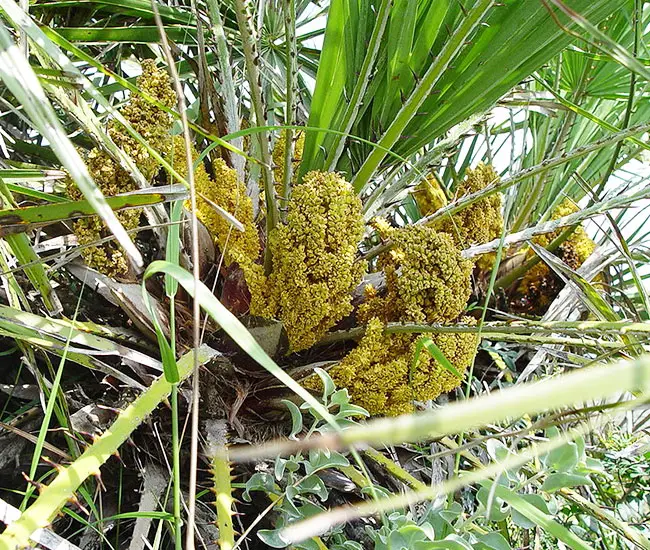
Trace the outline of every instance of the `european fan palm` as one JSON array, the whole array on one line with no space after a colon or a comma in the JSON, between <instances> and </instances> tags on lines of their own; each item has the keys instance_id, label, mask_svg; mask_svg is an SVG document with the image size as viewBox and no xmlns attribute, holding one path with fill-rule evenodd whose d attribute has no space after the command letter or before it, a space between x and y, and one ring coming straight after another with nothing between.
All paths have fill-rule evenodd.
<instances>
[{"instance_id":1,"label":"european fan palm","mask_svg":"<svg viewBox=\"0 0 650 550\"><path fill-rule=\"evenodd\" d=\"M1 453L2 475L3 499L20 508L0 518L10 525L0 537L0 549L44 541L42 528L81 547L190 548L217 538L221 547L386 548L636 547L649 548L647 494L627 490L630 480L644 478L648 417L637 409L648 397L648 316L647 255L650 7L641 0L296 0L228 1L63 0L28 3L0 0L0 257L3 286L0 327L6 366L1 424L12 444Z\"/></svg>"}]
</instances>

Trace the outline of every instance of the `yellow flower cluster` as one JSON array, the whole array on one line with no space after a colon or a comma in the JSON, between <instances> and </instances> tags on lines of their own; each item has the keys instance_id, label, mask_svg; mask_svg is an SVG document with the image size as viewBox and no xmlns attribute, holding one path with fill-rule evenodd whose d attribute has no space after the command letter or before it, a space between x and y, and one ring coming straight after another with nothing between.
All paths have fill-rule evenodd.
<instances>
[{"instance_id":1,"label":"yellow flower cluster","mask_svg":"<svg viewBox=\"0 0 650 550\"><path fill-rule=\"evenodd\" d=\"M148 143L163 156L171 151L171 116L160 108L151 104L139 95L133 95L128 102L121 110L121 114ZM94 148L88 153L86 161L90 173L104 195L109 196L135 190L136 184L129 175L102 149ZM128 271L128 264L124 252L117 243L110 241L98 246L90 246L82 249L82 255L86 264L109 276L124 276ZM108 126L108 133L115 144L131 157L147 181L153 179L159 170L157 161L115 121L111 121ZM173 107L177 101L166 71L157 68L153 60L143 60L142 65L142 73L137 82L138 88L155 98L167 107ZM110 235L102 220L97 217L79 219L72 225L80 245L90 244ZM127 230L138 228L141 211L139 208L117 212L117 217ZM71 181L67 188L70 199L77 200L82 198L81 193Z\"/></svg>"},{"instance_id":2,"label":"yellow flower cluster","mask_svg":"<svg viewBox=\"0 0 650 550\"><path fill-rule=\"evenodd\" d=\"M463 310L471 292L471 274L473 266L472 262L461 257L460 252L448 235L437 233L431 228L423 226L412 226L396 233L393 241L396 247L390 251L392 267L396 276L395 291L398 309L402 311L402 320L407 321L432 323L448 321L456 318Z\"/></svg>"},{"instance_id":3,"label":"yellow flower cluster","mask_svg":"<svg viewBox=\"0 0 650 550\"><path fill-rule=\"evenodd\" d=\"M260 281L252 289L251 313L267 317L278 317L282 321L288 336L291 351L298 351L310 347L341 319L352 311L351 292L361 280L365 267L364 263L355 261L359 242L364 234L360 202L349 183L336 173L310 172L293 189L288 206L287 223L279 225L268 238L272 254L272 271L266 283Z\"/></svg>"},{"instance_id":4,"label":"yellow flower cluster","mask_svg":"<svg viewBox=\"0 0 650 550\"><path fill-rule=\"evenodd\" d=\"M451 321L458 317L464 308L471 292L471 276L473 265L471 261L462 258L460 251L448 234L438 232L433 228L421 225L414 225L392 232L393 248L380 257L379 265L385 273L387 290L386 297L366 296L366 302L360 307L359 318L363 321L367 321L373 316L378 316L387 321L404 321L422 323L437 323Z\"/></svg>"},{"instance_id":5,"label":"yellow flower cluster","mask_svg":"<svg viewBox=\"0 0 650 550\"><path fill-rule=\"evenodd\" d=\"M458 386L461 380L445 369L423 349L420 354L417 363L413 365L417 337L410 335L384 335L384 324L376 317L369 322L364 336L357 347L353 350L338 364L328 371L336 385L347 388L353 402L365 408L370 414L392 416L413 412L413 400L427 401ZM471 364L477 351L478 341L477 334L466 333L462 334L433 334L431 340L462 374ZM321 390L320 378L314 376L307 379L304 386L315 391ZM461 318L462 322L475 323L474 318Z\"/></svg>"},{"instance_id":6,"label":"yellow flower cluster","mask_svg":"<svg viewBox=\"0 0 650 550\"><path fill-rule=\"evenodd\" d=\"M272 152L273 170L274 178L276 185L276 191L281 194L284 175L285 154L287 131L283 130L276 141ZM298 170L302 159L306 134L302 131L294 132L294 146L292 162L292 184L295 184Z\"/></svg>"},{"instance_id":7,"label":"yellow flower cluster","mask_svg":"<svg viewBox=\"0 0 650 550\"><path fill-rule=\"evenodd\" d=\"M335 384L348 388L353 401L375 415L395 415L413 411L413 400L427 401L458 386L461 380L443 367L425 351L421 351L414 365L419 336L411 334L392 335L384 333L386 322L447 323L456 321L462 313L471 293L472 262L462 257L460 248L499 237L503 227L500 196L492 196L473 205L449 220L443 220L435 227L421 225L393 228L384 219L374 219L370 224L381 238L392 240L392 248L379 257L378 267L384 271L386 288L382 296L371 284L366 287L364 302L357 311L358 322L367 324L366 333L355 349L328 372ZM461 374L471 365L477 352L478 336L470 333L458 334L432 334L431 339ZM444 206L446 198L435 179L429 179L416 187L414 197L424 216ZM490 167L480 165L476 170L468 170L466 179L460 187L459 194L470 194L497 180L496 172ZM303 381L306 388L320 390L320 378L313 376ZM461 322L475 324L474 318L462 317Z\"/></svg>"},{"instance_id":8,"label":"yellow flower cluster","mask_svg":"<svg viewBox=\"0 0 650 550\"><path fill-rule=\"evenodd\" d=\"M396 230L385 218L381 217L374 217L369 223L370 227L376 230L378 236L383 240L389 240L395 231Z\"/></svg>"},{"instance_id":9,"label":"yellow flower cluster","mask_svg":"<svg viewBox=\"0 0 650 550\"><path fill-rule=\"evenodd\" d=\"M501 209L501 194L493 194L474 203L454 215L444 218L433 225L439 231L447 233L455 240L459 247L463 249L476 244L483 244L500 237L503 230L503 217ZM480 163L475 170L468 168L465 174L465 179L460 185L456 194L460 197L474 193L483 189L488 185L497 182L499 179L494 167Z\"/></svg>"},{"instance_id":10,"label":"yellow flower cluster","mask_svg":"<svg viewBox=\"0 0 650 550\"><path fill-rule=\"evenodd\" d=\"M426 179L419 182L412 194L422 216L425 216L435 212L447 204L447 198L437 179L432 172Z\"/></svg>"},{"instance_id":11,"label":"yellow flower cluster","mask_svg":"<svg viewBox=\"0 0 650 550\"><path fill-rule=\"evenodd\" d=\"M542 314L564 285L547 264L541 261L527 272L517 289L517 297L511 304L515 310L520 310L528 313ZM593 252L596 245L588 236L583 227L579 226L574 231L569 238L560 245L555 253L560 258L573 270L577 270ZM555 220L579 211L579 209L571 200L566 199L553 212L551 219ZM541 247L547 248L565 230L561 228L555 231L534 237L532 241ZM526 253L527 259L535 256L535 252L531 248Z\"/></svg>"},{"instance_id":12,"label":"yellow flower cluster","mask_svg":"<svg viewBox=\"0 0 650 550\"><path fill-rule=\"evenodd\" d=\"M579 263L577 267L582 264L595 248L594 242L590 239L582 226L578 226L574 231L570 237L560 246L560 249L569 251L570 254L574 255ZM579 211L578 207L571 199L566 199L559 204L553 212L551 219L556 220ZM548 247L552 241L559 237L564 230L563 227L552 232L535 236L532 241L542 247ZM535 255L533 251L530 251L529 256ZM575 269L571 263L567 262L572 267Z\"/></svg>"},{"instance_id":13,"label":"yellow flower cluster","mask_svg":"<svg viewBox=\"0 0 650 550\"><path fill-rule=\"evenodd\" d=\"M414 395L408 385L409 358L404 351L403 338L383 334L384 325L378 318L374 318L368 323L365 334L359 343L340 363L328 371L337 386L347 388L354 403L364 407L372 414L381 414L396 415L411 411L410 403ZM319 377L313 376L305 381L304 386L318 392L322 384Z\"/></svg>"},{"instance_id":14,"label":"yellow flower cluster","mask_svg":"<svg viewBox=\"0 0 650 550\"><path fill-rule=\"evenodd\" d=\"M195 163L199 156L193 145L191 151L194 167L194 182L197 195L197 215L215 239L224 256L225 265L237 262L247 276L258 269L253 267L260 253L259 239L253 213L252 201L247 194L245 184L238 179L236 171L219 158L212 163L214 178L209 177L203 162ZM174 156L174 169L185 178L187 172L187 166L184 140L182 136L175 136L173 144ZM234 227L228 220L213 207L212 202L236 218L245 227L243 232ZM184 204L188 210L191 206L189 200Z\"/></svg>"},{"instance_id":15,"label":"yellow flower cluster","mask_svg":"<svg viewBox=\"0 0 650 550\"><path fill-rule=\"evenodd\" d=\"M171 152L171 137L170 133L172 120L170 115L155 105L150 103L140 95L135 95L124 108L120 111L125 118L149 144L152 148L165 156ZM157 68L153 60L143 60L142 65L142 75L138 78L137 85L141 91L156 99L170 109L175 106L177 99L166 71ZM113 128L109 128L109 133L116 144L131 156L146 179L150 180L159 172L158 162L133 138L125 132L117 123Z\"/></svg>"},{"instance_id":16,"label":"yellow flower cluster","mask_svg":"<svg viewBox=\"0 0 650 550\"><path fill-rule=\"evenodd\" d=\"M410 334L384 335L385 322L396 321L427 323L448 323L456 320L462 312L471 292L470 280L473 262L463 259L457 246L450 236L425 226L410 226L400 229L390 229L380 220L373 220L372 224L382 235L391 237L394 247L380 257L379 265L386 275L386 292L383 297L369 284L365 290L365 300L357 312L358 321L367 324L367 331L357 347L328 372L337 385L347 387L354 402L367 409L371 414L395 415L413 411L413 400L424 401L432 399L458 386L461 380L446 370L425 351L421 351L417 363L412 365L419 336ZM431 340L461 373L471 364L477 351L478 339L477 334L432 334ZM318 388L318 380L314 376L305 382L306 387ZM473 318L461 318L462 322L474 324Z\"/></svg>"}]
</instances>

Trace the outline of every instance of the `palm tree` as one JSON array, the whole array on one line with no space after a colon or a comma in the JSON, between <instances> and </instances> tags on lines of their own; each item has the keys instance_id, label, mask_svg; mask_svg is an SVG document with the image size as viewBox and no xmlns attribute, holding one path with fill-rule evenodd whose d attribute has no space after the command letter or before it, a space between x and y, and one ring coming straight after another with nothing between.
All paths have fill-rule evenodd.
<instances>
[{"instance_id":1,"label":"palm tree","mask_svg":"<svg viewBox=\"0 0 650 550\"><path fill-rule=\"evenodd\" d=\"M628 489L647 472L640 456L648 418L634 411L649 391L632 373L647 371L648 317L646 222L648 215L648 6L640 0L392 0L172 2L73 0L27 3L0 0L0 227L3 286L0 331L10 363L1 421L15 437L27 437L16 425L29 409L42 421L32 449L16 457L31 485L11 471L1 476L5 486L23 494L20 517L0 536L0 549L27 544L44 527L83 546L104 544L141 548L154 520L161 529L147 540L159 547L194 548L195 537L212 538L209 522L217 521L221 548L242 544L305 548L501 548L548 545L650 548L642 493ZM610 372L601 366L542 382L537 396L519 383L618 359ZM100 425L80 421L81 411L98 420L106 405L118 413ZM257 469L237 465L238 481L230 483L232 463L260 456ZM343 522L382 512L362 530ZM218 494L215 511L203 504L207 484ZM602 464L617 470L617 481L597 473ZM65 505L72 496L82 502L86 516ZM213 480L199 466L200 453L210 461ZM307 443L268 441L289 433ZM228 450L227 440L262 445ZM139 503L129 495L142 482L145 490ZM363 499L360 508L324 509ZM389 514L421 500L429 506ZM40 460L55 453L68 467ZM403 416L387 421L359 420L368 416ZM170 394L170 412L155 409ZM94 430L102 437L84 441L83 433ZM442 476L443 456L455 456ZM102 466L103 482L88 481ZM150 413L156 421L135 431ZM108 459L119 448L123 463ZM614 425L602 420L614 408ZM48 485L36 499L33 486Z\"/></svg>"}]
</instances>

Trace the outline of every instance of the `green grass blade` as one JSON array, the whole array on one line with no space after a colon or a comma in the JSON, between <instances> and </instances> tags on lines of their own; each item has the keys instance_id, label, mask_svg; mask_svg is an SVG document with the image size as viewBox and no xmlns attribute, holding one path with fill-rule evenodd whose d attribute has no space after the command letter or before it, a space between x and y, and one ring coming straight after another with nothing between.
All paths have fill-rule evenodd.
<instances>
[{"instance_id":1,"label":"green grass blade","mask_svg":"<svg viewBox=\"0 0 650 550\"><path fill-rule=\"evenodd\" d=\"M496 483L492 484L483 482L482 485L494 491L495 496L502 499L520 513L526 517L552 536L561 541L574 550L593 550L593 546L589 545L547 514L514 492L503 486Z\"/></svg>"},{"instance_id":2,"label":"green grass blade","mask_svg":"<svg viewBox=\"0 0 650 550\"><path fill-rule=\"evenodd\" d=\"M411 383L412 376L416 368L419 357L424 348L445 370L462 380L463 376L453 365L447 358L433 341L430 337L422 337L416 342L416 346L409 372L409 383Z\"/></svg>"},{"instance_id":3,"label":"green grass blade","mask_svg":"<svg viewBox=\"0 0 650 550\"><path fill-rule=\"evenodd\" d=\"M83 161L68 137L31 67L11 38L4 26L0 23L0 77L19 101L35 126L47 140L55 153L97 214L101 216L107 226L137 266L142 266L142 257L90 175Z\"/></svg>"},{"instance_id":4,"label":"green grass blade","mask_svg":"<svg viewBox=\"0 0 650 550\"><path fill-rule=\"evenodd\" d=\"M382 0L364 60L348 105L343 115L339 129L346 135L350 132L355 120L362 105L363 100L380 47L382 39L390 13L391 0ZM346 138L340 135L336 135L331 145L325 164L326 170L333 171L342 153Z\"/></svg>"},{"instance_id":5,"label":"green grass blade","mask_svg":"<svg viewBox=\"0 0 650 550\"><path fill-rule=\"evenodd\" d=\"M330 128L335 122L334 117L339 107L345 86L345 74L341 69L347 62L347 58L350 52L346 51L344 40L345 29L349 16L348 0L331 0L323 47L319 63L314 94L312 99L308 126ZM308 133L306 137L302 160L301 175L307 170L315 167L316 156L326 135L318 133Z\"/></svg>"},{"instance_id":6,"label":"green grass blade","mask_svg":"<svg viewBox=\"0 0 650 550\"><path fill-rule=\"evenodd\" d=\"M67 202L68 199L64 197L50 193L39 191L23 185L19 185L11 183L6 183L7 189L12 192L41 201L45 201L55 203Z\"/></svg>"},{"instance_id":7,"label":"green grass blade","mask_svg":"<svg viewBox=\"0 0 650 550\"><path fill-rule=\"evenodd\" d=\"M31 535L35 530L48 526L59 511L70 501L81 484L92 475L100 475L100 468L119 448L133 432L171 391L171 385L164 376L159 378L142 394L119 414L117 418L107 430L77 459L73 463L59 471L55 479L43 489L39 496L23 513L20 518L9 526L0 537L0 550L10 550L27 545ZM181 378L187 377L192 371L194 363L194 352L190 352L177 361ZM199 364L206 363L217 355L215 351L205 346L197 350Z\"/></svg>"},{"instance_id":8,"label":"green grass blade","mask_svg":"<svg viewBox=\"0 0 650 550\"><path fill-rule=\"evenodd\" d=\"M72 335L73 335L73 329L71 325L66 336L64 348L49 392L42 422L40 426L30 467L29 474L29 479L34 481L36 474L37 468L42 457L42 452L56 403L60 396L60 391L63 374ZM30 485L25 492L21 508L24 508L35 488ZM77 300L73 318L73 324L76 320L83 293L83 287Z\"/></svg>"},{"instance_id":9,"label":"green grass blade","mask_svg":"<svg viewBox=\"0 0 650 550\"><path fill-rule=\"evenodd\" d=\"M71 42L87 44L101 44L106 42L117 43L140 44L159 43L159 33L156 26L133 26L131 27L106 27L102 28L86 27L60 27L56 29L60 35ZM165 26L169 38L180 44L189 43L193 45L196 43L196 28L181 26Z\"/></svg>"},{"instance_id":10,"label":"green grass blade","mask_svg":"<svg viewBox=\"0 0 650 550\"><path fill-rule=\"evenodd\" d=\"M194 282L191 274L179 266L163 261L156 261L148 266L143 276L143 296L147 295L147 291L144 285L147 279L158 273L168 275L176 279L179 283L190 295L199 300L201 306L228 334L246 353L297 395L311 406L323 416L333 428L337 428L336 422L330 414L314 396L299 384L277 365L273 359L268 355L244 326L212 293L203 283L199 283L197 290L198 296L194 297Z\"/></svg>"},{"instance_id":11,"label":"green grass blade","mask_svg":"<svg viewBox=\"0 0 650 550\"><path fill-rule=\"evenodd\" d=\"M72 344L78 346L90 355L95 351L99 352L98 355L105 355L117 357L125 357L155 370L162 370L159 361L139 351L127 347L105 337L89 332L86 326L80 323L73 323L69 320L44 317L28 312L6 306L0 306L0 332L7 337L27 341L34 341L39 338L39 345L47 347L61 346L69 336Z\"/></svg>"},{"instance_id":12,"label":"green grass blade","mask_svg":"<svg viewBox=\"0 0 650 550\"><path fill-rule=\"evenodd\" d=\"M60 180L65 178L65 172L58 170L45 170L14 168L8 169L0 169L0 177L5 183L18 184L29 182L35 182L40 183L45 181Z\"/></svg>"},{"instance_id":13,"label":"green grass blade","mask_svg":"<svg viewBox=\"0 0 650 550\"><path fill-rule=\"evenodd\" d=\"M0 236L22 233L41 226L64 220L76 219L82 217L98 215L92 202L88 200L68 201L60 203L19 208L11 210L0 210ZM179 194L177 186L168 193L164 191L169 187L150 188L156 192L143 191L125 194L105 198L106 206L112 210L117 210L147 206L180 199ZM180 194L180 196L185 195L184 189Z\"/></svg>"},{"instance_id":14,"label":"green grass blade","mask_svg":"<svg viewBox=\"0 0 650 550\"><path fill-rule=\"evenodd\" d=\"M603 320L613 322L620 320L620 316L615 312L613 307L608 303L592 285L577 273L570 268L559 258L542 247L531 241L530 246L541 259L556 273L565 281L571 281L579 290L584 300L591 311Z\"/></svg>"},{"instance_id":15,"label":"green grass blade","mask_svg":"<svg viewBox=\"0 0 650 550\"><path fill-rule=\"evenodd\" d=\"M390 116L394 111L393 105L401 103L402 99L411 91L409 85L412 78L410 61L416 27L418 4L417 0L396 0L391 5L390 16L385 43L387 59L387 70L384 80L386 87L382 91L378 103L383 104L379 114L379 122L381 129L391 123Z\"/></svg>"}]
</instances>

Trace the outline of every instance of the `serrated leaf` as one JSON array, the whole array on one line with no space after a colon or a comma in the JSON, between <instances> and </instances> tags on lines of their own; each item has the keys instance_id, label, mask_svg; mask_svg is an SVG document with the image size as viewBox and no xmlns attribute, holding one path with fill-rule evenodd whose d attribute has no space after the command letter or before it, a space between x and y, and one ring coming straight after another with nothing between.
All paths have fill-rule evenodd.
<instances>
[{"instance_id":1,"label":"serrated leaf","mask_svg":"<svg viewBox=\"0 0 650 550\"><path fill-rule=\"evenodd\" d=\"M408 545L407 548L411 548L413 544L419 541L427 541L434 540L430 537L430 533L429 533L419 525L409 524L404 526L399 529L399 533L403 536L405 540Z\"/></svg>"},{"instance_id":2,"label":"serrated leaf","mask_svg":"<svg viewBox=\"0 0 650 550\"><path fill-rule=\"evenodd\" d=\"M348 390L345 387L333 393L331 397L331 404L339 406L339 410L335 416L335 417L339 422L356 416L369 417L369 413L364 408L350 403L350 398Z\"/></svg>"},{"instance_id":3,"label":"serrated leaf","mask_svg":"<svg viewBox=\"0 0 650 550\"><path fill-rule=\"evenodd\" d=\"M275 479L279 481L282 479L286 468L287 460L280 457L277 457L275 461L274 467L274 471Z\"/></svg>"},{"instance_id":4,"label":"serrated leaf","mask_svg":"<svg viewBox=\"0 0 650 550\"><path fill-rule=\"evenodd\" d=\"M280 510L284 512L287 518L293 520L298 520L302 519L302 515L294 500L298 492L296 488L292 486L288 486L286 490L285 495L279 508Z\"/></svg>"},{"instance_id":5,"label":"serrated leaf","mask_svg":"<svg viewBox=\"0 0 650 550\"><path fill-rule=\"evenodd\" d=\"M324 387L323 394L323 401L325 402L329 396L333 394L336 389L335 385L328 373L324 370L320 368L317 368L313 371L318 375L322 382Z\"/></svg>"},{"instance_id":6,"label":"serrated leaf","mask_svg":"<svg viewBox=\"0 0 650 550\"><path fill-rule=\"evenodd\" d=\"M578 464L578 449L571 442L549 453L545 464L557 472L567 472L573 469Z\"/></svg>"},{"instance_id":7,"label":"serrated leaf","mask_svg":"<svg viewBox=\"0 0 650 550\"><path fill-rule=\"evenodd\" d=\"M348 466L349 462L347 458L340 453L335 451L330 451L329 456L328 456L321 450L317 450L315 453L310 453L310 457L309 461L305 463L305 470L308 475L312 474L320 470L328 468L335 468L339 466Z\"/></svg>"},{"instance_id":8,"label":"serrated leaf","mask_svg":"<svg viewBox=\"0 0 650 550\"><path fill-rule=\"evenodd\" d=\"M542 461L547 468L556 472L567 472L573 469L579 463L579 453L578 448L573 442L569 442L555 449L542 457ZM558 437L560 433L556 427L551 427L546 430L546 436L550 439Z\"/></svg>"},{"instance_id":9,"label":"serrated leaf","mask_svg":"<svg viewBox=\"0 0 650 550\"><path fill-rule=\"evenodd\" d=\"M408 550L409 546L405 538L399 531L393 530L389 534L386 538L383 547L389 550Z\"/></svg>"},{"instance_id":10,"label":"serrated leaf","mask_svg":"<svg viewBox=\"0 0 650 550\"><path fill-rule=\"evenodd\" d=\"M328 491L324 483L321 478L315 475L310 475L305 478L297 487L300 494L314 494L319 497L321 501L325 501L328 497Z\"/></svg>"},{"instance_id":11,"label":"serrated leaf","mask_svg":"<svg viewBox=\"0 0 650 550\"><path fill-rule=\"evenodd\" d=\"M250 493L254 491L262 491L266 493L280 494L274 480L272 475L265 472L255 472L246 483L244 492L243 493L243 497L245 501L250 502L251 500Z\"/></svg>"}]
</instances>

